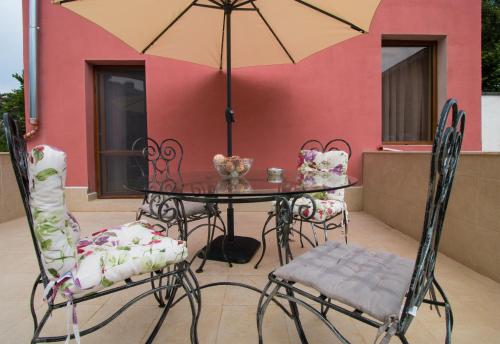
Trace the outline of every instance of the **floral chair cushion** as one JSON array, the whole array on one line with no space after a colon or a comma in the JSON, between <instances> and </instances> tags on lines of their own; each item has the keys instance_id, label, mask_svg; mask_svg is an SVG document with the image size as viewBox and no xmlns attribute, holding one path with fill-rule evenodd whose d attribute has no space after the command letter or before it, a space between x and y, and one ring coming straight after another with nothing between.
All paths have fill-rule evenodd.
<instances>
[{"instance_id":1,"label":"floral chair cushion","mask_svg":"<svg viewBox=\"0 0 500 344\"><path fill-rule=\"evenodd\" d=\"M346 210L345 202L336 200L328 200L330 199L323 200L319 199L315 199L316 211L313 216L310 220L318 222L323 222L342 212ZM303 197L298 199L295 204L293 210L295 214L300 214L304 217L308 218L313 210L311 202L312 201L308 199Z\"/></svg>"},{"instance_id":2,"label":"floral chair cushion","mask_svg":"<svg viewBox=\"0 0 500 344\"><path fill-rule=\"evenodd\" d=\"M170 265L184 261L187 257L188 252L185 242L166 237L161 233L156 231L145 221L136 221L122 226L101 230L95 233L90 237L81 239L77 247L78 266L71 282L64 287L71 289L73 294L86 293L90 291L96 291L136 275L160 270Z\"/></svg>"},{"instance_id":3,"label":"floral chair cushion","mask_svg":"<svg viewBox=\"0 0 500 344\"><path fill-rule=\"evenodd\" d=\"M302 175L309 176L304 178L304 183L314 183L318 184L317 178L325 179L334 183L336 182L335 178L338 177L342 178L346 176L349 156L346 152L338 150L327 151L323 153L315 150L301 150L298 159L298 170ZM327 199L333 200L344 201L344 189L337 190L326 192Z\"/></svg>"},{"instance_id":4,"label":"floral chair cushion","mask_svg":"<svg viewBox=\"0 0 500 344\"><path fill-rule=\"evenodd\" d=\"M64 198L64 187L66 176L66 153L46 145L34 147L29 158L30 198L30 206L33 214L35 233L47 276L52 282L51 286L56 286L71 294L96 290L138 274L159 270L171 264L183 261L187 256L186 243L166 237L156 231L145 221L135 222L114 228L102 230L91 237L80 239L80 228L73 216L67 211Z\"/></svg>"},{"instance_id":5,"label":"floral chair cushion","mask_svg":"<svg viewBox=\"0 0 500 344\"><path fill-rule=\"evenodd\" d=\"M80 230L77 222L66 209L64 198L64 185L66 177L66 154L49 146L42 145L32 149L28 165L30 184L30 206L33 217L36 238L40 249L45 270L49 279L55 280L60 276L72 270L75 266L77 261L76 246L80 236Z\"/></svg>"}]
</instances>

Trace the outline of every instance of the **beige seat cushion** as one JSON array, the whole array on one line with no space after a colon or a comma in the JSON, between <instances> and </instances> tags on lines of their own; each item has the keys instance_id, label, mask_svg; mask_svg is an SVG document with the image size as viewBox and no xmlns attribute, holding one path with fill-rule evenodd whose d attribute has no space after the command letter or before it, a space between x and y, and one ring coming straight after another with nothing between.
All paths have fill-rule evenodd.
<instances>
[{"instance_id":1,"label":"beige seat cushion","mask_svg":"<svg viewBox=\"0 0 500 344\"><path fill-rule=\"evenodd\" d=\"M296 258L292 262L277 269L274 274L284 280L297 282L313 288L326 296L362 311L383 322L387 322L392 315L399 319L400 312L405 295L409 286L415 262L389 253L370 251L364 248L345 244L334 241L329 241L324 244L315 248Z\"/></svg>"}]
</instances>

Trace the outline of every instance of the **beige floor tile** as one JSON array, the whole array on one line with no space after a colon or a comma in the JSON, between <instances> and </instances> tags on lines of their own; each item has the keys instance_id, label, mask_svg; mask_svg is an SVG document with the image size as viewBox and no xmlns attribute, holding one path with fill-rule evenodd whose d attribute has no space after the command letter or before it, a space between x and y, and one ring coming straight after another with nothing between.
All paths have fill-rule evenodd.
<instances>
[{"instance_id":1,"label":"beige floor tile","mask_svg":"<svg viewBox=\"0 0 500 344\"><path fill-rule=\"evenodd\" d=\"M500 284L493 281L467 268L444 255L439 255L436 275L451 301L455 317L453 343L478 343L497 344L500 333L498 309L500 309ZM24 343L29 341L33 328L28 302L32 284L37 273L37 265L30 236L24 218L0 224L0 232L4 236L0 243L0 274L5 277L0 280L0 303L4 309L0 316L0 343ZM259 295L251 291L237 287L220 286L204 289L202 293L203 301L199 330L200 343L253 343L257 342L256 317L256 305ZM161 311L152 295L133 306L101 331L83 338L82 343L136 343L143 342L151 330ZM351 212L349 243L377 250L386 250L414 260L418 247L418 242L363 212ZM231 268L223 262L208 261L203 273L196 274L201 285L221 281L242 282L261 288L265 285L268 273L279 265L275 237L271 234L268 241L268 250L259 268L253 267L260 255L259 250L249 264L236 265ZM77 306L81 329L110 314L138 293L149 289L149 284L88 302ZM419 310L416 319L407 334L411 343L425 343L444 342L444 320L424 305ZM190 310L186 299L171 310L157 338L157 343L189 343ZM271 305L266 315L264 338L266 343L299 343L293 323L276 306ZM81 225L84 236L102 228L133 221L135 213L89 213L75 213ZM331 312L328 319L353 343L372 343L377 330L341 315ZM324 325L306 310L301 309L301 318L311 344L337 342ZM236 234L259 238L266 213L237 213L236 220ZM66 328L65 310L62 309L50 319L45 334L65 334ZM189 242L189 248L192 253L205 244L205 232L201 230L194 233ZM45 309L39 288L35 301L39 315ZM309 248L302 249L298 241L290 243L295 257ZM340 234L335 232L328 235L330 239L341 239ZM200 260L195 260L194 267L198 266Z\"/></svg>"},{"instance_id":2,"label":"beige floor tile","mask_svg":"<svg viewBox=\"0 0 500 344\"><path fill-rule=\"evenodd\" d=\"M299 308L301 322L305 333L310 343L326 344L329 343L340 343L340 341L323 322L320 321L314 314L303 308ZM338 313L333 312L329 312L328 317L329 320L336 329L351 343L365 343L362 335L359 330L355 325L355 321ZM287 325L291 341L291 343L299 344L300 340L294 323L291 319L287 319ZM373 341L365 342L367 343L372 343Z\"/></svg>"},{"instance_id":3,"label":"beige floor tile","mask_svg":"<svg viewBox=\"0 0 500 344\"><path fill-rule=\"evenodd\" d=\"M256 310L256 306L224 306L223 308L221 320L218 332L217 343L223 344L230 343L235 343L244 344L257 342ZM276 307L272 305L268 307L263 327L264 341L267 343L279 344L284 343L289 343L289 339L286 324L286 320L283 312Z\"/></svg>"},{"instance_id":4,"label":"beige floor tile","mask_svg":"<svg viewBox=\"0 0 500 344\"><path fill-rule=\"evenodd\" d=\"M191 321L191 314L189 310L189 305L187 301L182 301L174 307L168 315L155 341L157 343L186 344L190 343L189 337ZM203 305L201 314L198 325L198 333L200 344L212 344L216 342L220 319L222 311L222 306L207 305Z\"/></svg>"},{"instance_id":5,"label":"beige floor tile","mask_svg":"<svg viewBox=\"0 0 500 344\"><path fill-rule=\"evenodd\" d=\"M227 288L224 300L224 305L257 305L260 297L260 294L253 290L247 289L242 287L232 286L227 287ZM230 282L237 282L249 285L257 288L262 290L265 286L268 280L267 276L259 275L238 275L232 274L228 277Z\"/></svg>"}]
</instances>

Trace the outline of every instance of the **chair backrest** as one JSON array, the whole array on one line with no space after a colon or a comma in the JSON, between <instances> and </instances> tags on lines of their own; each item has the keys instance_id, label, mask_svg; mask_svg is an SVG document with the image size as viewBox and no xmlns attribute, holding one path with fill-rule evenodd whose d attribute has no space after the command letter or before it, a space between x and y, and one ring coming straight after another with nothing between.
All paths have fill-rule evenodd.
<instances>
[{"instance_id":1,"label":"chair backrest","mask_svg":"<svg viewBox=\"0 0 500 344\"><path fill-rule=\"evenodd\" d=\"M344 139L337 138L329 141L324 145L319 140L313 139L307 141L301 146L300 150L316 150L324 153L330 151L343 151L347 153L349 160L352 154L351 145Z\"/></svg>"},{"instance_id":2,"label":"chair backrest","mask_svg":"<svg viewBox=\"0 0 500 344\"><path fill-rule=\"evenodd\" d=\"M7 113L3 115L3 123L10 155L12 164L23 203L32 239L34 246L42 280L45 286L48 282L43 265L40 251L35 234L34 227L34 223L29 201L30 199L29 177L28 168L28 156L26 143L15 120Z\"/></svg>"},{"instance_id":3,"label":"chair backrest","mask_svg":"<svg viewBox=\"0 0 500 344\"><path fill-rule=\"evenodd\" d=\"M328 172L329 176L332 178L346 177L348 161L353 153L350 145L345 139L336 138L329 141L324 145L319 140L313 139L307 141L301 146L299 156L299 171L302 173L309 171L318 169L317 162L318 158L318 154L321 154L320 163ZM325 197L331 200L344 201L344 189L338 189L340 190L329 191L320 195L321 199ZM311 160L314 161L313 167L311 169ZM318 170L323 170L320 166Z\"/></svg>"},{"instance_id":4,"label":"chair backrest","mask_svg":"<svg viewBox=\"0 0 500 344\"><path fill-rule=\"evenodd\" d=\"M433 144L426 209L422 235L413 273L400 321L400 325L404 330L408 327L413 317L411 314L419 307L432 285L434 278L434 273L440 240L448 202L461 149L465 124L465 111L459 110L456 100L451 99L446 102L441 113L435 135ZM447 125L450 112L452 113L451 125Z\"/></svg>"},{"instance_id":5,"label":"chair backrest","mask_svg":"<svg viewBox=\"0 0 500 344\"><path fill-rule=\"evenodd\" d=\"M132 146L132 151L140 152L141 157L137 159L136 162L141 171L142 175L146 178L150 184L154 184L161 190L168 190L169 185L174 185L181 177L180 171L183 158L183 148L179 141L172 139L165 139L160 143L149 137L143 137L135 140ZM147 167L143 164L145 159L147 162Z\"/></svg>"}]
</instances>

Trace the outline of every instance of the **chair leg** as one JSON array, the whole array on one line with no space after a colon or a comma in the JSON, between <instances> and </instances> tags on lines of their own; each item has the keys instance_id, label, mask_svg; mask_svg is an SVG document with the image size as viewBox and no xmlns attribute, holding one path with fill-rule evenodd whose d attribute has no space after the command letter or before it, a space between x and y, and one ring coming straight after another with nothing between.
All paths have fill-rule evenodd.
<instances>
[{"instance_id":1,"label":"chair leg","mask_svg":"<svg viewBox=\"0 0 500 344\"><path fill-rule=\"evenodd\" d=\"M154 290L153 295L161 308L165 307L164 299L163 294L163 290L159 290L155 291ZM151 287L153 290L158 288L162 286L163 284L163 279L161 276L158 280L158 286L155 285L155 281L151 279ZM151 272L149 276L154 277L154 275L158 272ZM166 293L165 299L167 299L168 293ZM163 270L161 270L160 273L163 273Z\"/></svg>"},{"instance_id":2,"label":"chair leg","mask_svg":"<svg viewBox=\"0 0 500 344\"><path fill-rule=\"evenodd\" d=\"M398 337L400 340L402 344L409 344L409 343L404 335L405 334L400 334L402 335L398 335Z\"/></svg>"},{"instance_id":3,"label":"chair leg","mask_svg":"<svg viewBox=\"0 0 500 344\"><path fill-rule=\"evenodd\" d=\"M141 218L143 213L142 209L139 209L136 213L136 221L139 221Z\"/></svg>"},{"instance_id":4,"label":"chair leg","mask_svg":"<svg viewBox=\"0 0 500 344\"><path fill-rule=\"evenodd\" d=\"M299 232L300 242L301 248L304 248L303 239L302 229L303 225L303 221L301 220L299 220L300 224L299 225Z\"/></svg>"},{"instance_id":5,"label":"chair leg","mask_svg":"<svg viewBox=\"0 0 500 344\"><path fill-rule=\"evenodd\" d=\"M199 273L203 272L203 268L205 264L209 254L215 230L215 217L214 220L213 229L211 222L212 216L207 217L207 242L205 247L205 251L203 255L203 259L202 262L196 271L198 273Z\"/></svg>"},{"instance_id":6,"label":"chair leg","mask_svg":"<svg viewBox=\"0 0 500 344\"><path fill-rule=\"evenodd\" d=\"M40 322L41 323L38 323L36 327L32 338L31 343L37 343L37 341L36 341L40 335L41 332L51 314L53 309L51 305L49 305L47 310Z\"/></svg>"},{"instance_id":7,"label":"chair leg","mask_svg":"<svg viewBox=\"0 0 500 344\"><path fill-rule=\"evenodd\" d=\"M293 302L294 301L289 300L289 304L293 318L296 329L302 344L307 344L308 342L304 331L300 320L300 316L298 308L297 303ZM294 294L291 288L286 288L286 292L289 297L294 298Z\"/></svg>"},{"instance_id":8,"label":"chair leg","mask_svg":"<svg viewBox=\"0 0 500 344\"><path fill-rule=\"evenodd\" d=\"M158 333L161 328L166 317L167 316L175 297L175 295L179 287L180 286L176 286L172 288L170 296L166 305L161 314L159 319L150 335L146 341L147 344L151 344ZM176 284L180 281L175 281Z\"/></svg>"},{"instance_id":9,"label":"chair leg","mask_svg":"<svg viewBox=\"0 0 500 344\"><path fill-rule=\"evenodd\" d=\"M454 319L452 309L447 297L444 291L435 278L434 277L433 282L434 286L436 287L445 304L445 308L446 330L445 344L450 344L451 342L451 338L453 326Z\"/></svg>"},{"instance_id":10,"label":"chair leg","mask_svg":"<svg viewBox=\"0 0 500 344\"><path fill-rule=\"evenodd\" d=\"M432 283L429 289L429 293L432 301L437 302L437 299L435 289L433 284ZM436 311L439 317L441 317L441 313L438 306L435 306ZM433 305L431 304L430 303L430 307L431 311L433 309Z\"/></svg>"},{"instance_id":11,"label":"chair leg","mask_svg":"<svg viewBox=\"0 0 500 344\"><path fill-rule=\"evenodd\" d=\"M343 211L343 219L344 231L344 235L346 246L348 243L348 222L347 215L345 211Z\"/></svg>"},{"instance_id":12,"label":"chair leg","mask_svg":"<svg viewBox=\"0 0 500 344\"><path fill-rule=\"evenodd\" d=\"M182 279L182 286L185 291L189 301L191 309L192 314L192 318L190 330L190 336L192 344L199 344L197 328L199 319L201 312L201 294L197 294L190 282L187 279L185 275ZM194 297L193 294L197 295L197 297Z\"/></svg>"},{"instance_id":13,"label":"chair leg","mask_svg":"<svg viewBox=\"0 0 500 344\"><path fill-rule=\"evenodd\" d=\"M263 331L262 326L265 313L269 304L280 289L280 285L275 285L274 289L266 296L267 292L273 284L270 280L262 291L261 296L258 303L257 310L257 325L259 344L263 344Z\"/></svg>"},{"instance_id":14,"label":"chair leg","mask_svg":"<svg viewBox=\"0 0 500 344\"><path fill-rule=\"evenodd\" d=\"M30 298L30 309L33 320L34 326L34 333L36 330L38 325L38 321L34 305L34 299L38 285L41 283L41 274L38 274L38 275L35 280L32 290Z\"/></svg>"},{"instance_id":15,"label":"chair leg","mask_svg":"<svg viewBox=\"0 0 500 344\"><path fill-rule=\"evenodd\" d=\"M327 233L328 231L327 227L327 223L326 219L323 223L323 229L324 237L324 241L326 242L328 241L328 237Z\"/></svg>"},{"instance_id":16,"label":"chair leg","mask_svg":"<svg viewBox=\"0 0 500 344\"><path fill-rule=\"evenodd\" d=\"M223 233L223 238L222 247L221 247L224 258L227 262L229 267L232 267L232 263L228 257L226 253L225 246L227 235L227 230L224 221L220 215L220 213L221 212L217 211L215 217L221 222L221 226L222 226L221 230ZM220 228L216 226L215 221L214 223L214 230L215 232L215 228Z\"/></svg>"},{"instance_id":17,"label":"chair leg","mask_svg":"<svg viewBox=\"0 0 500 344\"><path fill-rule=\"evenodd\" d=\"M261 255L259 259L255 265L254 268L257 269L263 258L265 254L267 246L266 239L266 235L272 231L274 229L268 230L266 233L266 228L268 224L274 216L274 213L269 213L268 217L265 222L263 227L261 236L262 246L262 250Z\"/></svg>"},{"instance_id":18,"label":"chair leg","mask_svg":"<svg viewBox=\"0 0 500 344\"><path fill-rule=\"evenodd\" d=\"M313 223L310 223L313 234L315 245L316 248L319 244L317 236L316 229Z\"/></svg>"}]
</instances>

